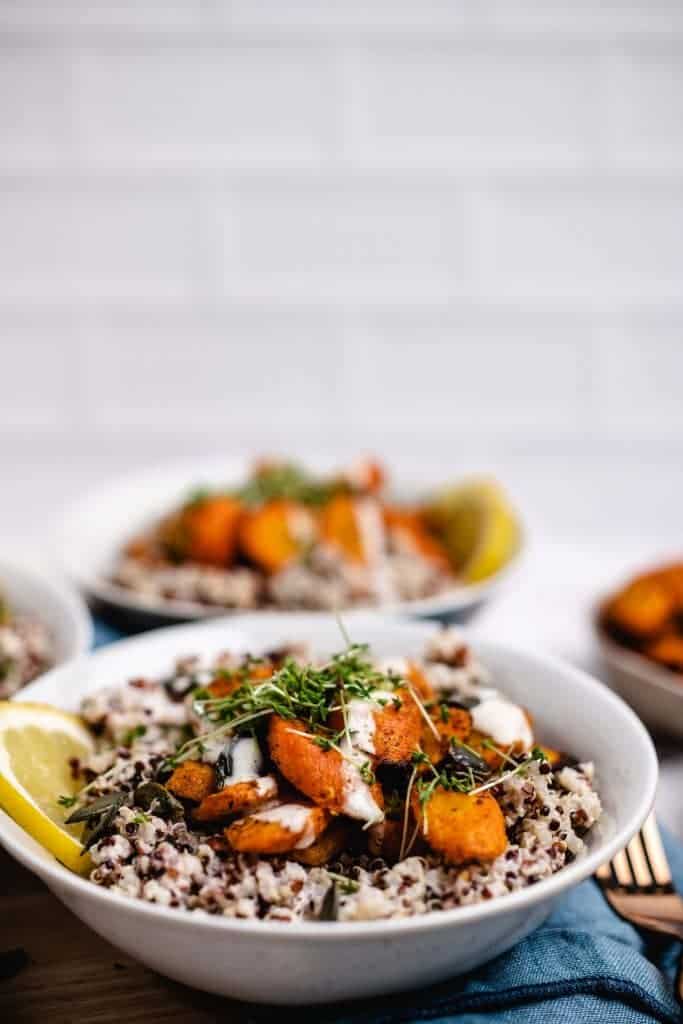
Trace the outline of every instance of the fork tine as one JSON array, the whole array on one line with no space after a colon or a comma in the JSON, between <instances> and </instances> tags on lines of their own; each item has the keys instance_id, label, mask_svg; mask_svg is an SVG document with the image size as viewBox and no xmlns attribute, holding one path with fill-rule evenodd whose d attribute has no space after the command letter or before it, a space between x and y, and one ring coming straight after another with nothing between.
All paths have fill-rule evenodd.
<instances>
[{"instance_id":1,"label":"fork tine","mask_svg":"<svg viewBox=\"0 0 683 1024\"><path fill-rule=\"evenodd\" d=\"M617 881L621 886L628 887L634 885L633 877L625 850L621 850L616 854L611 863Z\"/></svg>"},{"instance_id":2,"label":"fork tine","mask_svg":"<svg viewBox=\"0 0 683 1024\"><path fill-rule=\"evenodd\" d=\"M599 867L595 873L599 880L604 882L608 882L612 879L612 874L611 867L609 862L605 862Z\"/></svg>"},{"instance_id":3,"label":"fork tine","mask_svg":"<svg viewBox=\"0 0 683 1024\"><path fill-rule=\"evenodd\" d=\"M662 885L671 885L672 879L669 867L654 814L650 813L641 830L642 839L647 857L657 884Z\"/></svg>"},{"instance_id":4,"label":"fork tine","mask_svg":"<svg viewBox=\"0 0 683 1024\"><path fill-rule=\"evenodd\" d=\"M654 886L654 879L649 866L642 844L640 835L638 832L628 844L627 849L628 858L632 868L637 886L650 887Z\"/></svg>"}]
</instances>

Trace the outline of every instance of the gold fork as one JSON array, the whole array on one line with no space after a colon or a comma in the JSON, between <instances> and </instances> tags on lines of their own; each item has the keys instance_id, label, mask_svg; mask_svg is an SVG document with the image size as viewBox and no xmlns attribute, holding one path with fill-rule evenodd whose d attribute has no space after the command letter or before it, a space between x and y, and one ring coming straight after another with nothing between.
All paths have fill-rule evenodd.
<instances>
[{"instance_id":1,"label":"gold fork","mask_svg":"<svg viewBox=\"0 0 683 1024\"><path fill-rule=\"evenodd\" d=\"M612 861L604 864L597 870L596 876L609 903L619 915L640 928L670 935L683 941L683 900L674 888L671 873L654 814L651 813L640 830L623 850L616 854ZM676 993L679 1000L683 1003L683 954L676 982Z\"/></svg>"}]
</instances>

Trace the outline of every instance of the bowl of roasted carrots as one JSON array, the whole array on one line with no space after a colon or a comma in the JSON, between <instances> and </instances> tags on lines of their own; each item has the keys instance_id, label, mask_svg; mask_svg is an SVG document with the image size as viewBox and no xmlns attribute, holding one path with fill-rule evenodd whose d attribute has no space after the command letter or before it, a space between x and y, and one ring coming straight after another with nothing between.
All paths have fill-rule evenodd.
<instances>
[{"instance_id":1,"label":"bowl of roasted carrots","mask_svg":"<svg viewBox=\"0 0 683 1024\"><path fill-rule=\"evenodd\" d=\"M601 602L597 610L596 625L600 648L611 683L653 729L683 738L683 561L670 561L640 572L630 578Z\"/></svg>"},{"instance_id":2,"label":"bowl of roasted carrots","mask_svg":"<svg viewBox=\"0 0 683 1024\"><path fill-rule=\"evenodd\" d=\"M421 488L391 481L387 468L374 458L361 458L345 466L323 459L304 463L272 458L192 461L115 481L84 497L68 511L58 543L68 571L91 597L152 624L195 619L228 612L264 610L325 612L372 607L424 616L466 612L490 596L520 553L522 533L519 518L501 485L491 478L473 478Z\"/></svg>"}]
</instances>

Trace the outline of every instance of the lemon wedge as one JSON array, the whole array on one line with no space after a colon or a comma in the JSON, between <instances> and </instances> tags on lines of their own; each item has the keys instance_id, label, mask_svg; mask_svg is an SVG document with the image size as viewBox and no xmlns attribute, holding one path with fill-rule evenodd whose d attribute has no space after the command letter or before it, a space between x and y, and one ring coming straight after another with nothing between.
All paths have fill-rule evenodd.
<instances>
[{"instance_id":1,"label":"lemon wedge","mask_svg":"<svg viewBox=\"0 0 683 1024\"><path fill-rule=\"evenodd\" d=\"M518 519L501 486L493 479L470 479L459 485L445 489L429 504L427 511L428 520L442 541L454 566L465 581L473 583L482 581L498 572L518 550L521 534Z\"/></svg>"},{"instance_id":2,"label":"lemon wedge","mask_svg":"<svg viewBox=\"0 0 683 1024\"><path fill-rule=\"evenodd\" d=\"M79 718L49 705L5 701L0 703L0 806L37 841L66 866L79 873L85 873L91 865L89 855L81 856L82 846L79 837L83 825L68 826L63 823L70 811L60 803L59 797L73 795L79 787L71 775L69 758L83 759L94 751L92 736Z\"/></svg>"}]
</instances>

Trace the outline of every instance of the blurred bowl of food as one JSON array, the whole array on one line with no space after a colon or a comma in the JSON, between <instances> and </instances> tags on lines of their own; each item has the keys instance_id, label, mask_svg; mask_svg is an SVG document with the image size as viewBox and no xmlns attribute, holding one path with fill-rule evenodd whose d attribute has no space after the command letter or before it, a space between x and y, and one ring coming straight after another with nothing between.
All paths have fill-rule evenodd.
<instances>
[{"instance_id":1,"label":"blurred bowl of food","mask_svg":"<svg viewBox=\"0 0 683 1024\"><path fill-rule=\"evenodd\" d=\"M202 618L231 611L280 610L324 611L374 607L423 617L464 615L493 594L518 556L522 534L518 518L500 484L489 478L468 479L452 485L439 484L426 494L408 483L389 488L385 468L372 459L362 459L344 470L325 459L310 460L305 467L288 461L214 458L187 461L115 480L84 496L68 510L57 540L66 570L88 596L109 611L124 615L132 625L150 625Z\"/></svg>"},{"instance_id":2,"label":"blurred bowl of food","mask_svg":"<svg viewBox=\"0 0 683 1024\"><path fill-rule=\"evenodd\" d=\"M659 565L638 573L600 602L595 619L599 647L611 684L653 730L683 738L683 561Z\"/></svg>"},{"instance_id":3,"label":"blurred bowl of food","mask_svg":"<svg viewBox=\"0 0 683 1024\"><path fill-rule=\"evenodd\" d=\"M86 608L79 596L63 583L45 572L0 554L0 700L7 699L43 673L86 652L92 642L92 625Z\"/></svg>"}]
</instances>

